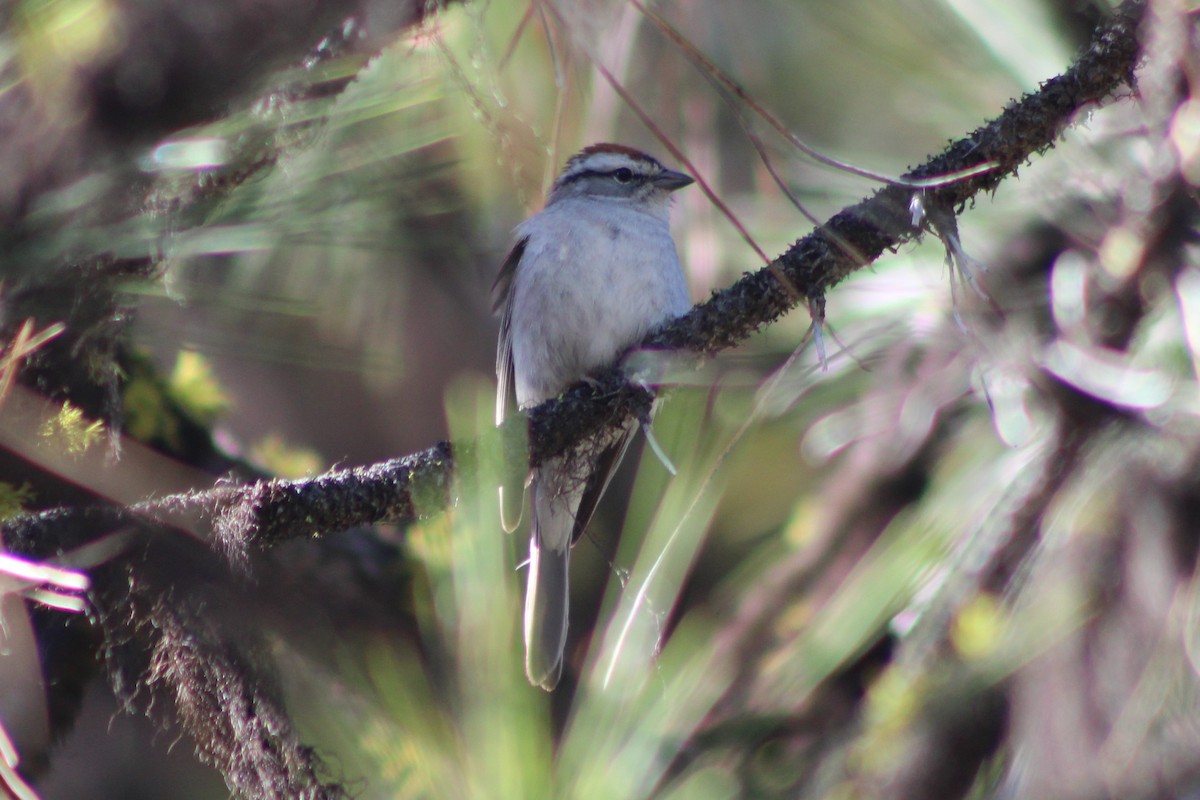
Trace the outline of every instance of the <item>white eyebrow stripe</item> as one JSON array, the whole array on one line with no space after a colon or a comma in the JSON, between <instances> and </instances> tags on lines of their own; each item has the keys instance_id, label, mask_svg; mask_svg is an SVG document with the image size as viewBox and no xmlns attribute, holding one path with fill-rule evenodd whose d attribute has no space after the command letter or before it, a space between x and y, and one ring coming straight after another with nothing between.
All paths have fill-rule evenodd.
<instances>
[{"instance_id":1,"label":"white eyebrow stripe","mask_svg":"<svg viewBox=\"0 0 1200 800\"><path fill-rule=\"evenodd\" d=\"M565 182L578 175L590 172L610 172L623 167L628 168L643 175L653 175L662 169L658 163L647 158L634 158L627 154L602 152L589 154L585 157L573 160L568 165L560 177L559 182Z\"/></svg>"}]
</instances>

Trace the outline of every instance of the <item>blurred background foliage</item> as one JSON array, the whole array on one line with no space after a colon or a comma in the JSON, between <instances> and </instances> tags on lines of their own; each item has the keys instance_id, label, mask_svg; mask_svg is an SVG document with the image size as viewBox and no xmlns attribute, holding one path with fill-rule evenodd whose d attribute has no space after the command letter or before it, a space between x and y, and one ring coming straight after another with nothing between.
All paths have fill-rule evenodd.
<instances>
[{"instance_id":1,"label":"blurred background foliage","mask_svg":"<svg viewBox=\"0 0 1200 800\"><path fill-rule=\"evenodd\" d=\"M949 278L943 245L931 236L862 270L828 295L827 369L811 350L807 315L798 311L701 369L675 372L654 429L679 474L672 478L653 454L631 459L576 555L567 681L553 697L526 687L520 668L520 536L503 538L495 515L490 450L461 475L456 507L403 531L382 527L379 538L398 547L415 634L328 617L314 622L339 634L298 646L295 630L268 637L299 730L358 797L934 797L1155 796L1155 785L1196 786L1195 597L1186 553L1172 561L1168 536L1195 455L1197 282L1194 245L1178 249L1172 266L1146 267L1145 223L1173 180L1195 197L1197 104L1152 108L1169 90L1153 85L1148 98L1087 112L1055 148L965 211L959 231L992 300ZM121 328L139 359L120 376L123 431L175 453L186 438L176 415L212 432L222 453L283 475L374 462L453 438L489 437L495 330L488 291L516 223L539 208L546 187L570 153L593 141L621 141L671 160L658 135L676 144L768 257L812 227L776 186L746 131L762 136L773 168L819 220L874 190L870 182L807 159L721 90L631 2L477 1L451 4L370 57L332 46L271 77L210 121L137 147L135 166L97 161L85 177L38 201L37 234L14 240L3 259L7 299L37 284L39 270L98 253L155 260L156 270L119 281ZM854 165L896 176L1066 68L1109 5L1081 0L681 1L650 6L806 143ZM224 785L131 717L115 718L103 687L93 687L81 718L36 785L43 797L225 797ZM70 105L56 71L120 44L120 4L106 0L21 0L2 19L5 74L46 75L42 100ZM678 195L672 226L697 301L763 264L741 233L696 187ZM1122 342L1103 302L1133 277L1140 306ZM1120 419L1102 427L1062 396L1077 388ZM656 124L651 131L594 66L601 63ZM1162 237L1194 235L1194 208L1172 216ZM124 182L127 206L97 203ZM320 586L288 585L320 607Z\"/></svg>"}]
</instances>

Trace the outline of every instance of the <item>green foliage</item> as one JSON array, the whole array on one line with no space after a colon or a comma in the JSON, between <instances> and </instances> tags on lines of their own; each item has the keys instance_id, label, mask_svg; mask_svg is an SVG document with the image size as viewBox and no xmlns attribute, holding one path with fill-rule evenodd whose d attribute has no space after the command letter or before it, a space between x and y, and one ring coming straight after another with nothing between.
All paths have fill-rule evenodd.
<instances>
[{"instance_id":1,"label":"green foliage","mask_svg":"<svg viewBox=\"0 0 1200 800\"><path fill-rule=\"evenodd\" d=\"M148 354L140 351L129 356L125 379L122 384L123 430L139 441L155 444L173 453L180 453L185 445L185 430L194 430L199 426L210 426L232 409L231 399L220 384L208 360L195 352L185 350L178 353L172 372L165 378L158 374ZM274 453L268 446L263 455Z\"/></svg>"},{"instance_id":2,"label":"green foliage","mask_svg":"<svg viewBox=\"0 0 1200 800\"><path fill-rule=\"evenodd\" d=\"M252 461L270 474L285 478L301 478L318 474L324 465L324 461L314 449L288 444L280 436L272 434L265 437L250 448L249 455Z\"/></svg>"},{"instance_id":3,"label":"green foliage","mask_svg":"<svg viewBox=\"0 0 1200 800\"><path fill-rule=\"evenodd\" d=\"M105 428L104 423L99 420L88 420L82 410L73 406L70 402L64 402L55 415L45 420L39 430L39 435L50 444L61 447L68 453L74 456L80 456L103 437Z\"/></svg>"},{"instance_id":4,"label":"green foliage","mask_svg":"<svg viewBox=\"0 0 1200 800\"><path fill-rule=\"evenodd\" d=\"M181 446L179 421L169 405L168 398L161 381L156 376L138 371L123 386L123 407L125 411L125 429L131 436L141 441L151 441L157 438L176 449Z\"/></svg>"},{"instance_id":5,"label":"green foliage","mask_svg":"<svg viewBox=\"0 0 1200 800\"><path fill-rule=\"evenodd\" d=\"M34 501L36 495L29 483L25 482L18 486L5 482L0 482L0 521L6 520L24 512L27 506Z\"/></svg>"},{"instance_id":6,"label":"green foliage","mask_svg":"<svg viewBox=\"0 0 1200 800\"><path fill-rule=\"evenodd\" d=\"M230 407L230 400L221 387L208 361L202 356L194 352L182 351L177 356L176 362L169 380L169 390L173 399L189 414L198 421L209 425Z\"/></svg>"}]
</instances>

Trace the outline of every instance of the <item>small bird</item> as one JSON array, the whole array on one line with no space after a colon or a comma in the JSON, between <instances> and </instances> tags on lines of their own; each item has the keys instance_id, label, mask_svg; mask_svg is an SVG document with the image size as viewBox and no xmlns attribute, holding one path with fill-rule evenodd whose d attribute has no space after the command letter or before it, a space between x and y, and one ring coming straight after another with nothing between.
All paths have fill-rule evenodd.
<instances>
[{"instance_id":1,"label":"small bird","mask_svg":"<svg viewBox=\"0 0 1200 800\"><path fill-rule=\"evenodd\" d=\"M668 169L651 156L624 145L594 144L571 157L553 185L544 209L515 228L516 243L497 276L493 291L501 322L497 351L497 425L503 422L514 399L522 410L552 398L593 371L609 365L653 329L691 309L688 290L667 220L671 193L694 182L688 175ZM585 528L638 426L633 422L622 431L581 443L574 451L541 464L527 477L532 515L524 623L527 678L548 692L556 686L562 673L569 607L568 567L570 550ZM520 511L509 512L501 489L502 523L510 533L519 521Z\"/></svg>"}]
</instances>

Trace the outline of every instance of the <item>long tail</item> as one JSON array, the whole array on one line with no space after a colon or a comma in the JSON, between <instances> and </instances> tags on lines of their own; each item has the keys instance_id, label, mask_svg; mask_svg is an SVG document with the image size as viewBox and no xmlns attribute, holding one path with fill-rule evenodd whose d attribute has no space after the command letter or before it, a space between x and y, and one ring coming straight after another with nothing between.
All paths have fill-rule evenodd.
<instances>
[{"instance_id":1,"label":"long tail","mask_svg":"<svg viewBox=\"0 0 1200 800\"><path fill-rule=\"evenodd\" d=\"M536 534L531 539L529 566L530 570L526 596L525 612L526 672L530 682L548 691L556 687L562 672L569 606L568 568L570 547L558 551L540 548Z\"/></svg>"},{"instance_id":2,"label":"long tail","mask_svg":"<svg viewBox=\"0 0 1200 800\"><path fill-rule=\"evenodd\" d=\"M529 568L524 617L527 677L531 683L548 691L556 686L562 673L569 612L569 580L568 573L574 515L569 497L557 496L541 483L538 475L531 484L532 527L530 541Z\"/></svg>"}]
</instances>

